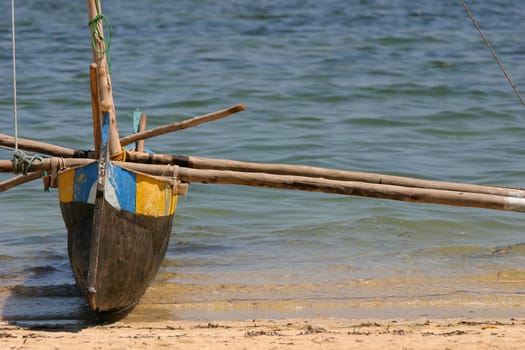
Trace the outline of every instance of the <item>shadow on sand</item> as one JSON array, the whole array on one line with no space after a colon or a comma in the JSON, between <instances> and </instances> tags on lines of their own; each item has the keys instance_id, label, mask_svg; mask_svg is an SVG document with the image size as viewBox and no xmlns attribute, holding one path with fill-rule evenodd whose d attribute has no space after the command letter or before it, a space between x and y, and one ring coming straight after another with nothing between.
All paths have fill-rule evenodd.
<instances>
[{"instance_id":1,"label":"shadow on sand","mask_svg":"<svg viewBox=\"0 0 525 350\"><path fill-rule=\"evenodd\" d=\"M69 284L38 286L27 282L22 285L18 285L0 288L1 320L7 324L23 328L53 331L67 331L76 332L91 326L115 322L127 316L134 308L130 308L116 313L94 313L88 307L84 297L78 288L76 284Z\"/></svg>"}]
</instances>

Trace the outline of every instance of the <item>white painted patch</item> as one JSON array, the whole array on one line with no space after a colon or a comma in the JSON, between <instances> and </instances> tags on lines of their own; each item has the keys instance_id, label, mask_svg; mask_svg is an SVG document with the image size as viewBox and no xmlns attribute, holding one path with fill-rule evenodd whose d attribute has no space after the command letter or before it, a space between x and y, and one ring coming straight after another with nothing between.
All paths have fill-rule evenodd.
<instances>
[{"instance_id":1,"label":"white painted patch","mask_svg":"<svg viewBox=\"0 0 525 350\"><path fill-rule=\"evenodd\" d=\"M521 198L505 197L505 208L509 210L511 210L525 212L525 199Z\"/></svg>"},{"instance_id":2,"label":"white painted patch","mask_svg":"<svg viewBox=\"0 0 525 350\"><path fill-rule=\"evenodd\" d=\"M114 187L111 183L111 181L106 181L105 188L105 198L107 202L115 208L119 210L121 209L116 192L115 188Z\"/></svg>"},{"instance_id":3,"label":"white painted patch","mask_svg":"<svg viewBox=\"0 0 525 350\"><path fill-rule=\"evenodd\" d=\"M97 187L97 182L94 182L91 187L90 189L89 196L87 202L91 204L93 204L95 203Z\"/></svg>"}]
</instances>

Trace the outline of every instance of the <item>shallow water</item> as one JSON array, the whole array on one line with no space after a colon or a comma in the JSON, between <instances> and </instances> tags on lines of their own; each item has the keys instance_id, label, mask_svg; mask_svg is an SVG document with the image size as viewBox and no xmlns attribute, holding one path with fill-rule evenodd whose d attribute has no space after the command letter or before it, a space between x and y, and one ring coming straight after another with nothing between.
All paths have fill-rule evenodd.
<instances>
[{"instance_id":1,"label":"shallow water","mask_svg":"<svg viewBox=\"0 0 525 350\"><path fill-rule=\"evenodd\" d=\"M350 1L199 1L130 3L118 0L102 5L114 28L111 50L114 94L122 135L131 132L131 117L136 107L146 111L150 128L245 102L249 110L223 120L147 141L147 145L158 152L263 162L300 164L394 174L459 182L523 186L524 111L458 2ZM225 285L238 299L261 300L257 287L267 285L266 299L325 300L366 297L367 289L338 288L339 284L382 280L375 292L387 289L391 279L407 278L398 286L418 286L434 278L442 288L451 277L463 282L452 283L452 293L470 289L469 278L521 271L525 257L521 214L243 187L192 184L187 197L180 200L167 257L156 283L174 291L168 303L197 302L207 294L221 303L228 295L213 292ZM91 147L91 113L87 70L91 59L85 3L60 0L49 3L25 2L16 4L19 135L75 148ZM66 236L55 193L44 193L37 182L1 194L0 273L4 319L79 319L85 310L82 300L71 291L73 280L67 259ZM518 87L525 83L523 33L524 4L517 1L497 0L470 5ZM0 4L0 133L13 134L9 4ZM182 290L187 286L207 291L189 300ZM499 287L481 283L474 288L495 296ZM283 294L275 291L280 287L301 286ZM11 158L11 152L0 150L0 158ZM148 294L148 305L161 296ZM434 295L431 288L416 295ZM512 283L522 283L518 272ZM34 302L43 307L35 311Z\"/></svg>"}]
</instances>

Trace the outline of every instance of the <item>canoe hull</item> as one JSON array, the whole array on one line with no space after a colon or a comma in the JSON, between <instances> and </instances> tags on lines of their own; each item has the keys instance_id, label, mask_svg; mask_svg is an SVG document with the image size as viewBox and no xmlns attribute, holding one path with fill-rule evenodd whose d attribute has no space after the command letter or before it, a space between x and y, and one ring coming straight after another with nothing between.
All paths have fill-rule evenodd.
<instances>
[{"instance_id":1,"label":"canoe hull","mask_svg":"<svg viewBox=\"0 0 525 350\"><path fill-rule=\"evenodd\" d=\"M102 191L97 191L98 168L97 163L74 169L70 169L59 175L59 195L61 211L68 233L68 252L73 274L78 285L85 294L91 309L96 312L117 312L135 305L156 275L165 255L168 246L177 197L172 195L170 184L165 181L130 172L109 163L108 170L108 180Z\"/></svg>"},{"instance_id":2,"label":"canoe hull","mask_svg":"<svg viewBox=\"0 0 525 350\"><path fill-rule=\"evenodd\" d=\"M172 223L172 216L157 218L141 215L134 215L130 213L117 210L106 202L105 214L102 220L102 226L109 228L100 232L100 243L96 283L93 287L96 291L94 302L95 311L104 312L118 311L129 307L137 303L155 276L164 258L169 241ZM77 283L82 291L88 291L88 273L90 265L92 234L92 225L94 205L85 203L71 203L61 203L61 208L68 232L68 253L73 273Z\"/></svg>"}]
</instances>

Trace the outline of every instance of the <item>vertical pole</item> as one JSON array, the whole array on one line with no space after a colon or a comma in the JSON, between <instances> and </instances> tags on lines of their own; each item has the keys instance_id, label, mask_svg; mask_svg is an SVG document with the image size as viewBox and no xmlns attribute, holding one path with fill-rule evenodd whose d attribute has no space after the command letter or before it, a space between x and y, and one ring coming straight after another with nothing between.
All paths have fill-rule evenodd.
<instances>
[{"instance_id":1,"label":"vertical pole","mask_svg":"<svg viewBox=\"0 0 525 350\"><path fill-rule=\"evenodd\" d=\"M110 155L117 155L121 152L121 148L117 122L113 100L111 83L111 79L107 68L106 45L103 39L103 28L102 21L98 21L92 24L92 21L100 15L101 7L100 0L87 0L90 25L90 31L93 32L91 28L92 25L98 26L98 33L101 35L93 35L92 42L93 61L98 66L98 73L99 107L100 120L102 120L104 112L110 112L110 120L109 151Z\"/></svg>"},{"instance_id":2,"label":"vertical pole","mask_svg":"<svg viewBox=\"0 0 525 350\"><path fill-rule=\"evenodd\" d=\"M144 131L146 130L147 116L147 115L143 113L140 118L138 130L138 132ZM144 152L144 140L138 140L136 143L136 151L139 152Z\"/></svg>"},{"instance_id":3,"label":"vertical pole","mask_svg":"<svg viewBox=\"0 0 525 350\"><path fill-rule=\"evenodd\" d=\"M90 80L91 100L92 104L93 124L94 149L95 151L95 159L99 159L100 155L101 141L101 124L100 115L101 117L100 104L98 82L98 68L95 62L90 65Z\"/></svg>"}]
</instances>

